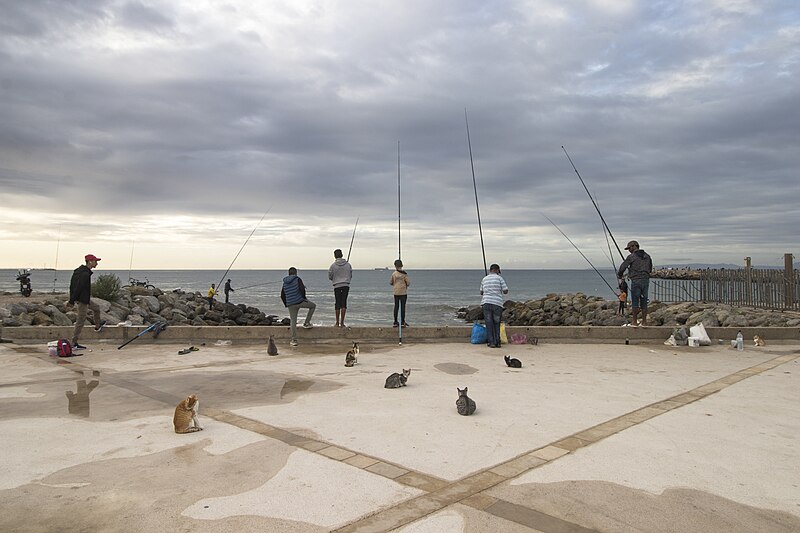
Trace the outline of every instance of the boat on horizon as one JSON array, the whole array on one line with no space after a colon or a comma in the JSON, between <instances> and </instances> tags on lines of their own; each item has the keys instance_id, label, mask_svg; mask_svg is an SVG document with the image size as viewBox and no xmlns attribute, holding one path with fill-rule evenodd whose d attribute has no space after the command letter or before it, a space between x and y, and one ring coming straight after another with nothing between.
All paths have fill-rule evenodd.
<instances>
[{"instance_id":1,"label":"boat on horizon","mask_svg":"<svg viewBox=\"0 0 800 533\"><path fill-rule=\"evenodd\" d=\"M391 269L388 267L375 267L374 270L377 271L387 271Z\"/></svg>"}]
</instances>

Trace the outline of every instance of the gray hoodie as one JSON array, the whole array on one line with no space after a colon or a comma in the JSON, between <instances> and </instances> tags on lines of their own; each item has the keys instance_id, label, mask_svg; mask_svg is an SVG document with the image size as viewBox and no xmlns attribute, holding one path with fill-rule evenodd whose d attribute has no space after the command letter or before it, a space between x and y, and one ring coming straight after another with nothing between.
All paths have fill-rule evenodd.
<instances>
[{"instance_id":1,"label":"gray hoodie","mask_svg":"<svg viewBox=\"0 0 800 533\"><path fill-rule=\"evenodd\" d=\"M631 280L649 280L651 272L653 268L651 257L643 250L639 249L629 255L620 266L617 273L618 278L623 278L626 269Z\"/></svg>"},{"instance_id":2,"label":"gray hoodie","mask_svg":"<svg viewBox=\"0 0 800 533\"><path fill-rule=\"evenodd\" d=\"M337 258L329 269L328 276L331 281L334 288L345 286L349 286L352 278L352 268L345 258Z\"/></svg>"}]
</instances>

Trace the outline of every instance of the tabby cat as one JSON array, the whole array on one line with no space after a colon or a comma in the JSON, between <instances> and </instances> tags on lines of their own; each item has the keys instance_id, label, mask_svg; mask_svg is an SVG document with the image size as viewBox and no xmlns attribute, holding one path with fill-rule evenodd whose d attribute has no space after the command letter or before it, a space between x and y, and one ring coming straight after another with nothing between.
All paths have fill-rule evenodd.
<instances>
[{"instance_id":1,"label":"tabby cat","mask_svg":"<svg viewBox=\"0 0 800 533\"><path fill-rule=\"evenodd\" d=\"M359 345L357 342L353 342L353 348L347 352L345 360L345 367L351 367L358 363L357 357L359 353Z\"/></svg>"},{"instance_id":2,"label":"tabby cat","mask_svg":"<svg viewBox=\"0 0 800 533\"><path fill-rule=\"evenodd\" d=\"M199 431L203 429L200 425L198 417L199 401L195 394L192 394L182 401L176 406L173 421L175 432L179 434L194 432Z\"/></svg>"},{"instance_id":3,"label":"tabby cat","mask_svg":"<svg viewBox=\"0 0 800 533\"><path fill-rule=\"evenodd\" d=\"M520 360L506 355L504 357L507 366L514 368L521 368L522 364Z\"/></svg>"},{"instance_id":4,"label":"tabby cat","mask_svg":"<svg viewBox=\"0 0 800 533\"><path fill-rule=\"evenodd\" d=\"M271 334L269 337L267 351L268 355L273 356L277 356L278 354L278 350L273 337Z\"/></svg>"},{"instance_id":5,"label":"tabby cat","mask_svg":"<svg viewBox=\"0 0 800 533\"><path fill-rule=\"evenodd\" d=\"M465 416L471 415L475 412L476 408L476 403L472 399L467 396L468 389L466 386L463 390L457 388L458 394L459 395L456 401L456 405L458 414Z\"/></svg>"},{"instance_id":6,"label":"tabby cat","mask_svg":"<svg viewBox=\"0 0 800 533\"><path fill-rule=\"evenodd\" d=\"M399 388L406 385L407 380L411 372L411 369L403 369L401 373L394 373L387 377L385 383L385 388Z\"/></svg>"}]
</instances>

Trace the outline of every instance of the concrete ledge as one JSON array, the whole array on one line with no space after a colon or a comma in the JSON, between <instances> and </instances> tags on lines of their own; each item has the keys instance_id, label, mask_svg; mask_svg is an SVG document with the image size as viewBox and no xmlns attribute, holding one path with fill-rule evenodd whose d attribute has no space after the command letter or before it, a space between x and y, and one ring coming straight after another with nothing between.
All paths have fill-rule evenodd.
<instances>
[{"instance_id":1,"label":"concrete ledge","mask_svg":"<svg viewBox=\"0 0 800 533\"><path fill-rule=\"evenodd\" d=\"M506 328L508 335L522 333L541 342L558 343L624 343L627 339L631 344L650 343L661 343L668 338L674 328L670 326L653 326L646 328L634 328L610 326L510 326ZM170 326L154 340L150 332L144 334L136 343L165 342L194 343L221 340L228 340L238 343L252 343L265 342L271 334L277 340L288 340L290 336L289 326ZM327 326L319 326L309 330L298 328L298 337L302 342L331 343L362 341L394 343L398 341L398 329L378 326L338 328ZM717 343L720 338L726 343L741 329L747 345L751 345L753 336L758 333L767 343L800 342L800 328L776 327L715 328L706 328L712 342ZM459 326L413 327L403 329L403 342L458 342L469 343L472 325ZM24 343L46 342L60 338L70 338L73 327L23 326L2 328L3 339ZM124 327L106 327L100 334L87 325L80 338L88 342L101 339L125 342L144 330L148 326Z\"/></svg>"}]
</instances>

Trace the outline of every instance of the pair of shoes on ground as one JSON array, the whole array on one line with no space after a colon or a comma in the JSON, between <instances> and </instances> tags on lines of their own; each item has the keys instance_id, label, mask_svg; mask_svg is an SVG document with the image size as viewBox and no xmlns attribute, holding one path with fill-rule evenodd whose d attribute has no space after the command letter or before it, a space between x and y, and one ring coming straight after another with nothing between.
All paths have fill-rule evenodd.
<instances>
[{"instance_id":1,"label":"pair of shoes on ground","mask_svg":"<svg viewBox=\"0 0 800 533\"><path fill-rule=\"evenodd\" d=\"M490 348L499 348L501 347L500 344L496 344L492 345L493 344L488 344L486 345Z\"/></svg>"},{"instance_id":2,"label":"pair of shoes on ground","mask_svg":"<svg viewBox=\"0 0 800 533\"><path fill-rule=\"evenodd\" d=\"M398 322L394 322L393 325L393 327L399 327L399 323ZM410 327L407 323L403 322L402 326L405 327Z\"/></svg>"},{"instance_id":3,"label":"pair of shoes on ground","mask_svg":"<svg viewBox=\"0 0 800 533\"><path fill-rule=\"evenodd\" d=\"M290 346L294 347L298 346L298 342L295 340L291 340L289 344L290 344Z\"/></svg>"},{"instance_id":4,"label":"pair of shoes on ground","mask_svg":"<svg viewBox=\"0 0 800 533\"><path fill-rule=\"evenodd\" d=\"M94 329L98 332L102 331L105 326L107 323L107 321L106 320L102 320Z\"/></svg>"},{"instance_id":5,"label":"pair of shoes on ground","mask_svg":"<svg viewBox=\"0 0 800 533\"><path fill-rule=\"evenodd\" d=\"M178 354L183 355L187 354L194 351L199 351L199 348L198 348L194 346L189 347L178 351Z\"/></svg>"}]
</instances>

